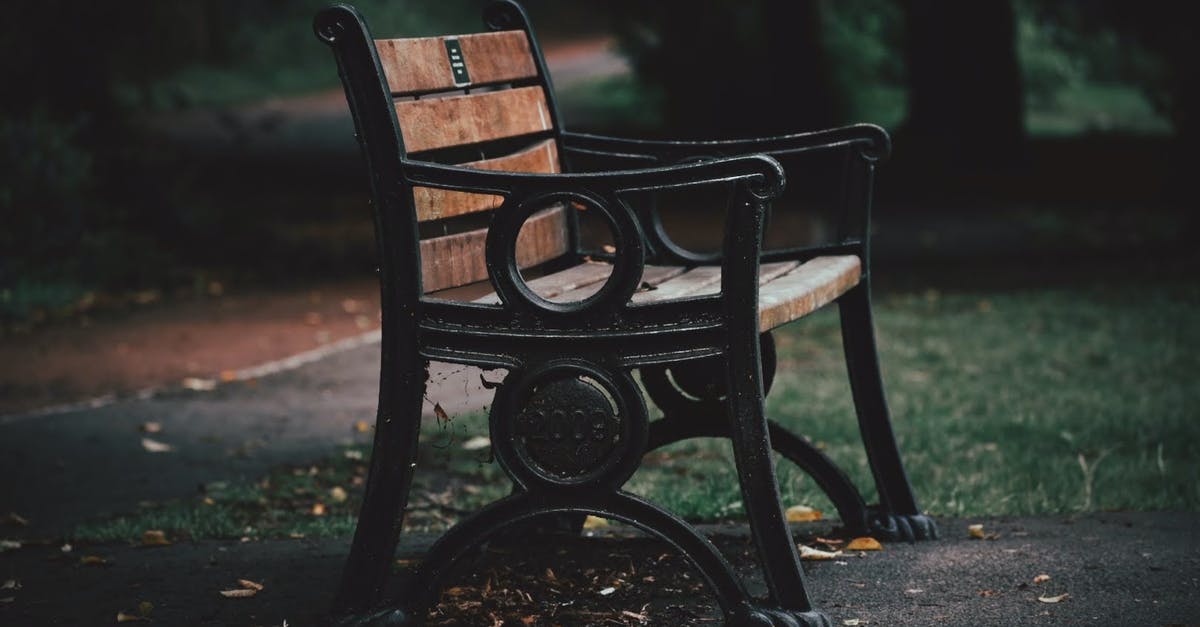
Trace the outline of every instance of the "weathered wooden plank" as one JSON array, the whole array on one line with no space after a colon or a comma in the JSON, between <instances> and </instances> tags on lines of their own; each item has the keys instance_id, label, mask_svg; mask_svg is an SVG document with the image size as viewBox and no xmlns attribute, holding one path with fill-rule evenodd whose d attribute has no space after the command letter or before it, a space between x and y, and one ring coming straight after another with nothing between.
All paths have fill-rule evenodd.
<instances>
[{"instance_id":1,"label":"weathered wooden plank","mask_svg":"<svg viewBox=\"0 0 1200 627\"><path fill-rule=\"evenodd\" d=\"M632 300L636 302L639 293L653 292L645 286L656 289L659 284L683 273L685 268L676 266L644 266L642 276L639 282L639 291L634 294ZM593 295L603 287L604 283L596 283L563 293L553 300L560 302L577 302Z\"/></svg>"},{"instance_id":2,"label":"weathered wooden plank","mask_svg":"<svg viewBox=\"0 0 1200 627\"><path fill-rule=\"evenodd\" d=\"M611 273L613 267L608 263L591 262L585 263L551 274L528 281L527 285L536 293L545 299L553 299L566 292L597 283L603 283ZM489 304L500 304L500 298L493 292L477 299L473 302Z\"/></svg>"},{"instance_id":3,"label":"weathered wooden plank","mask_svg":"<svg viewBox=\"0 0 1200 627\"><path fill-rule=\"evenodd\" d=\"M719 265L697 267L660 285L656 290L635 294L634 302L656 302L665 300L719 293L722 273ZM760 264L759 279L760 286L790 271L799 265L797 261L786 261Z\"/></svg>"},{"instance_id":4,"label":"weathered wooden plank","mask_svg":"<svg viewBox=\"0 0 1200 627\"><path fill-rule=\"evenodd\" d=\"M454 287L486 279L488 275L485 260L486 228L471 231L427 239L420 242L423 288L428 292ZM518 236L516 261L519 267L528 267L548 261L564 254L568 249L564 208L557 207L534 214L524 224Z\"/></svg>"},{"instance_id":5,"label":"weathered wooden plank","mask_svg":"<svg viewBox=\"0 0 1200 627\"><path fill-rule=\"evenodd\" d=\"M397 100L395 106L406 150L413 152L466 144L470 144L546 131L552 128L544 93L541 87L534 86L466 95L415 100Z\"/></svg>"},{"instance_id":6,"label":"weathered wooden plank","mask_svg":"<svg viewBox=\"0 0 1200 627\"><path fill-rule=\"evenodd\" d=\"M523 31L502 31L500 32L441 37L375 40L380 59L390 90L394 93L405 95L455 89L471 84L482 84L508 82L537 76L537 68L526 36ZM457 39L469 81L465 83L452 66L445 43L447 39Z\"/></svg>"},{"instance_id":7,"label":"weathered wooden plank","mask_svg":"<svg viewBox=\"0 0 1200 627\"><path fill-rule=\"evenodd\" d=\"M759 291L759 321L760 331L767 331L808 314L831 302L856 285L861 277L861 261L856 255L819 257L806 262L790 272L766 284Z\"/></svg>"},{"instance_id":8,"label":"weathered wooden plank","mask_svg":"<svg viewBox=\"0 0 1200 627\"><path fill-rule=\"evenodd\" d=\"M494 209L502 204L503 198L499 196L422 187L415 187L413 191L417 220L424 221L439 219ZM496 171L547 173L556 173L560 171L557 149L554 139L546 139L516 153L496 158L465 163L461 166Z\"/></svg>"}]
</instances>

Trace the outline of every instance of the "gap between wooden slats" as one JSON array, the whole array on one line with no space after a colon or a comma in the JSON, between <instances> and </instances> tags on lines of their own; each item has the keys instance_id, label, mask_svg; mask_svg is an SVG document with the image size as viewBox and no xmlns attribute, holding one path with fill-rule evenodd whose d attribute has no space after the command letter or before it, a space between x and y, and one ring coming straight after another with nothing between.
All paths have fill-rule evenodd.
<instances>
[{"instance_id":1,"label":"gap between wooden slats","mask_svg":"<svg viewBox=\"0 0 1200 627\"><path fill-rule=\"evenodd\" d=\"M861 261L856 255L818 257L805 263L794 270L760 288L759 303L759 324L761 332L769 330L808 314L831 302L856 285L861 277Z\"/></svg>"},{"instance_id":2,"label":"gap between wooden slats","mask_svg":"<svg viewBox=\"0 0 1200 627\"><path fill-rule=\"evenodd\" d=\"M420 253L422 261L422 279L425 293L484 280L488 276L485 259L485 249L487 229L477 229L472 231L427 239L420 242ZM519 267L529 267L548 261L564 254L568 248L564 208L557 207L534 214L524 224L518 236L516 246L516 260Z\"/></svg>"},{"instance_id":3,"label":"gap between wooden slats","mask_svg":"<svg viewBox=\"0 0 1200 627\"><path fill-rule=\"evenodd\" d=\"M393 39L375 40L384 73L391 91L399 96L449 90L463 87L455 82L444 41L449 37L431 37L425 38ZM523 31L503 31L457 36L472 85L506 82L537 77L537 69L527 37Z\"/></svg>"},{"instance_id":4,"label":"gap between wooden slats","mask_svg":"<svg viewBox=\"0 0 1200 627\"><path fill-rule=\"evenodd\" d=\"M503 197L499 196L423 187L416 187L412 190L417 219L422 222L495 209L503 202ZM518 152L501 157L465 163L461 166L494 171L545 173L559 173L559 163L557 150L554 139L546 139Z\"/></svg>"},{"instance_id":5,"label":"gap between wooden slats","mask_svg":"<svg viewBox=\"0 0 1200 627\"><path fill-rule=\"evenodd\" d=\"M474 94L416 100L399 100L395 103L398 119L406 150L412 152L483 142L552 130L551 122L542 87L533 86Z\"/></svg>"}]
</instances>

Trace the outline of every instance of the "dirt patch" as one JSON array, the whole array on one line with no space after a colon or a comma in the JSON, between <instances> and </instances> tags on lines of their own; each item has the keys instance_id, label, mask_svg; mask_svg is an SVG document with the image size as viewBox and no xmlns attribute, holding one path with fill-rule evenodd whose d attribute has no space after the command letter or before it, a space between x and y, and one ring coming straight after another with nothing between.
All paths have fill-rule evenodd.
<instances>
[{"instance_id":1,"label":"dirt patch","mask_svg":"<svg viewBox=\"0 0 1200 627\"><path fill-rule=\"evenodd\" d=\"M223 373L283 358L379 327L379 291L376 281L368 279L320 284L305 288L248 291L203 299L169 302L96 317L86 317L4 338L0 346L0 415L84 400L106 395L127 395L150 387L177 384L187 377L221 378Z\"/></svg>"}]
</instances>

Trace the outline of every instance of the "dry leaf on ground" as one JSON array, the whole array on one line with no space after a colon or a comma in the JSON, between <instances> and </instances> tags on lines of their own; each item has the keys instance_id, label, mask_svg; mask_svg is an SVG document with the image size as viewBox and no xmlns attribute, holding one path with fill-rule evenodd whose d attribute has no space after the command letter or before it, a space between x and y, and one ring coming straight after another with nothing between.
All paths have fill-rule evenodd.
<instances>
[{"instance_id":1,"label":"dry leaf on ground","mask_svg":"<svg viewBox=\"0 0 1200 627\"><path fill-rule=\"evenodd\" d=\"M799 543L798 547L801 560L828 560L843 556L841 551L825 551L816 549Z\"/></svg>"},{"instance_id":2,"label":"dry leaf on ground","mask_svg":"<svg viewBox=\"0 0 1200 627\"><path fill-rule=\"evenodd\" d=\"M243 589L220 590L220 594L227 598L247 598L255 596L258 591L254 589L241 588Z\"/></svg>"},{"instance_id":3,"label":"dry leaf on ground","mask_svg":"<svg viewBox=\"0 0 1200 627\"><path fill-rule=\"evenodd\" d=\"M802 505L797 505L787 508L785 514L788 522L808 522L817 521L822 519L822 514L820 511L808 506Z\"/></svg>"},{"instance_id":4,"label":"dry leaf on ground","mask_svg":"<svg viewBox=\"0 0 1200 627\"><path fill-rule=\"evenodd\" d=\"M181 385L186 389L194 391L210 391L216 388L217 382L213 380L194 377L189 377L182 380Z\"/></svg>"},{"instance_id":5,"label":"dry leaf on ground","mask_svg":"<svg viewBox=\"0 0 1200 627\"><path fill-rule=\"evenodd\" d=\"M1047 574L1039 574L1033 578L1033 584L1041 584L1047 582L1052 578Z\"/></svg>"},{"instance_id":6,"label":"dry leaf on ground","mask_svg":"<svg viewBox=\"0 0 1200 627\"><path fill-rule=\"evenodd\" d=\"M0 586L0 590L16 590L21 589L21 585L19 581L14 579L8 579Z\"/></svg>"},{"instance_id":7,"label":"dry leaf on ground","mask_svg":"<svg viewBox=\"0 0 1200 627\"><path fill-rule=\"evenodd\" d=\"M1063 594L1051 596L1039 596L1038 601L1049 604L1058 603L1070 597L1068 593L1063 593Z\"/></svg>"},{"instance_id":8,"label":"dry leaf on ground","mask_svg":"<svg viewBox=\"0 0 1200 627\"><path fill-rule=\"evenodd\" d=\"M246 579L238 579L239 584L242 588L251 590L260 591L264 589L263 584Z\"/></svg>"},{"instance_id":9,"label":"dry leaf on ground","mask_svg":"<svg viewBox=\"0 0 1200 627\"><path fill-rule=\"evenodd\" d=\"M142 423L139 427L139 430L144 433L158 433L162 431L162 427L161 423L152 421Z\"/></svg>"},{"instance_id":10,"label":"dry leaf on ground","mask_svg":"<svg viewBox=\"0 0 1200 627\"><path fill-rule=\"evenodd\" d=\"M469 451L481 450L491 446L491 442L489 438L485 436L475 436L466 440L461 446L462 449Z\"/></svg>"},{"instance_id":11,"label":"dry leaf on ground","mask_svg":"<svg viewBox=\"0 0 1200 627\"><path fill-rule=\"evenodd\" d=\"M341 503L346 501L348 497L347 491L343 488L339 486L336 486L330 489L330 498L335 502Z\"/></svg>"},{"instance_id":12,"label":"dry leaf on ground","mask_svg":"<svg viewBox=\"0 0 1200 627\"><path fill-rule=\"evenodd\" d=\"M23 517L14 512L10 512L4 516L1 522L6 525L22 527L29 527L29 521Z\"/></svg>"},{"instance_id":13,"label":"dry leaf on ground","mask_svg":"<svg viewBox=\"0 0 1200 627\"><path fill-rule=\"evenodd\" d=\"M141 542L143 546L164 546L172 544L167 538L165 532L161 530L145 530L142 535L142 540Z\"/></svg>"},{"instance_id":14,"label":"dry leaf on ground","mask_svg":"<svg viewBox=\"0 0 1200 627\"><path fill-rule=\"evenodd\" d=\"M365 433L369 431L371 427L369 423L365 420L357 420L354 425L354 430L359 433Z\"/></svg>"},{"instance_id":15,"label":"dry leaf on ground","mask_svg":"<svg viewBox=\"0 0 1200 627\"><path fill-rule=\"evenodd\" d=\"M605 518L588 515L585 519L583 526L584 529L594 529L606 527L610 524Z\"/></svg>"},{"instance_id":16,"label":"dry leaf on ground","mask_svg":"<svg viewBox=\"0 0 1200 627\"><path fill-rule=\"evenodd\" d=\"M310 511L313 516L324 516L326 513L326 507L323 503L314 503Z\"/></svg>"},{"instance_id":17,"label":"dry leaf on ground","mask_svg":"<svg viewBox=\"0 0 1200 627\"><path fill-rule=\"evenodd\" d=\"M22 544L18 541L8 540L0 540L0 553L21 548Z\"/></svg>"},{"instance_id":18,"label":"dry leaf on ground","mask_svg":"<svg viewBox=\"0 0 1200 627\"><path fill-rule=\"evenodd\" d=\"M130 613L122 612L117 612L116 621L118 623L136 622L145 621L151 621L148 617Z\"/></svg>"},{"instance_id":19,"label":"dry leaf on ground","mask_svg":"<svg viewBox=\"0 0 1200 627\"><path fill-rule=\"evenodd\" d=\"M163 453L172 452L175 450L175 446L169 444L148 438L142 438L141 443L142 447L148 452L153 453Z\"/></svg>"},{"instance_id":20,"label":"dry leaf on ground","mask_svg":"<svg viewBox=\"0 0 1200 627\"><path fill-rule=\"evenodd\" d=\"M108 565L108 561L103 557L95 555L85 555L80 558L80 564L84 565L101 566Z\"/></svg>"},{"instance_id":21,"label":"dry leaf on ground","mask_svg":"<svg viewBox=\"0 0 1200 627\"><path fill-rule=\"evenodd\" d=\"M878 551L883 549L882 543L871 537L858 537L851 540L843 549L847 551Z\"/></svg>"}]
</instances>

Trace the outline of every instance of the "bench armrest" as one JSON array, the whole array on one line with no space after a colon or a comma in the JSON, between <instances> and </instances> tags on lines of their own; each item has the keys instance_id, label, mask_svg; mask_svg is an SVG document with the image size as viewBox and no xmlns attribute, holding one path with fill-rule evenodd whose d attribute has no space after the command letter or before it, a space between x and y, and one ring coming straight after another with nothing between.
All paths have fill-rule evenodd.
<instances>
[{"instance_id":1,"label":"bench armrest","mask_svg":"<svg viewBox=\"0 0 1200 627\"><path fill-rule=\"evenodd\" d=\"M859 145L865 157L877 161L885 160L891 151L891 139L883 128L871 124L858 124L839 128L769 137L746 139L686 141L630 139L583 133L566 132L562 134L564 152L654 163L669 163L687 159L741 155L757 153L778 156L834 149Z\"/></svg>"},{"instance_id":2,"label":"bench armrest","mask_svg":"<svg viewBox=\"0 0 1200 627\"><path fill-rule=\"evenodd\" d=\"M590 193L604 195L622 192L666 189L711 183L746 182L753 193L761 199L775 198L785 187L785 175L782 166L773 158L763 155L746 155L694 163L634 169L581 173L528 173L493 171L414 160L402 160L402 169L409 184L478 193L487 193L505 196L553 193Z\"/></svg>"}]
</instances>

